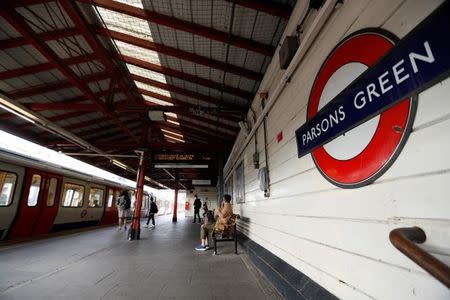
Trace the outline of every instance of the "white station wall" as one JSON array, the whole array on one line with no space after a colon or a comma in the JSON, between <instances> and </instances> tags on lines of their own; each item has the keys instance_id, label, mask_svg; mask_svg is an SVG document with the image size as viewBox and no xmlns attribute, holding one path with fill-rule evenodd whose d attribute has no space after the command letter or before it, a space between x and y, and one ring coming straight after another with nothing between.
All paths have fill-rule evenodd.
<instances>
[{"instance_id":1,"label":"white station wall","mask_svg":"<svg viewBox=\"0 0 450 300\"><path fill-rule=\"evenodd\" d=\"M258 171L253 165L254 141L250 142L241 157L230 157L225 169L225 179L234 176L236 167L243 161L245 182L245 204L234 204L234 210L244 216L238 227L250 238L314 280L339 298L348 299L450 299L449 290L393 247L388 238L391 229L417 225L424 229L427 235L427 241L422 247L445 262L450 264L450 137L450 79L443 81L419 95L418 108L412 132L405 147L396 161L386 173L370 185L355 189L341 189L329 183L319 172L310 155L298 158L294 131L305 122L308 99L314 79L326 57L344 37L360 29L371 27L381 27L402 38L443 1L401 0L344 0L344 4L334 11L267 117L268 139L268 158L270 171L271 195L267 199L259 188ZM276 55L262 84L269 92L274 89L281 74ZM265 166L262 128L262 124L258 131L258 150L260 154L261 166ZM299 0L293 14L288 30L292 30L292 23L299 23L299 6L304 6L306 2ZM254 100L254 108L261 113L260 100ZM282 130L284 137L281 142L277 143L277 135ZM240 143L244 137L242 131L236 143Z\"/></svg>"}]
</instances>

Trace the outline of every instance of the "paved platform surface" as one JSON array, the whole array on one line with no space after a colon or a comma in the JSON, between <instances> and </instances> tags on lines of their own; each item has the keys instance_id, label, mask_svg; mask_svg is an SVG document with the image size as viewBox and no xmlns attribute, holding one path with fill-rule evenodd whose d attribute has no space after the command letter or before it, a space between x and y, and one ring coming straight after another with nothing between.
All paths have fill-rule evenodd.
<instances>
[{"instance_id":1,"label":"paved platform surface","mask_svg":"<svg viewBox=\"0 0 450 300\"><path fill-rule=\"evenodd\" d=\"M118 232L116 226L16 245L0 249L0 299L105 299L274 299L276 295L268 293L264 282L246 261L244 254L234 255L232 243L220 243L220 255L214 256L212 250L199 253L193 249L199 242L199 224L193 224L190 219L179 217L178 223L172 223L169 217L159 217L155 229L149 230L143 228L140 241L128 241L124 231Z\"/></svg>"}]
</instances>

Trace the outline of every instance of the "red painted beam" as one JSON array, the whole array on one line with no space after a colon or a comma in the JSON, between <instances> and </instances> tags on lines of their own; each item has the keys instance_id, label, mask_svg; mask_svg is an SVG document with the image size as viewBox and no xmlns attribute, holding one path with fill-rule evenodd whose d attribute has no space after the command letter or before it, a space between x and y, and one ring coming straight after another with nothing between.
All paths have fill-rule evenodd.
<instances>
[{"instance_id":1,"label":"red painted beam","mask_svg":"<svg viewBox=\"0 0 450 300\"><path fill-rule=\"evenodd\" d=\"M1 7L0 12L4 19L10 23L22 36L24 38L51 63L75 86L90 100L93 101L104 114L110 116L116 125L129 134L134 139L139 140L133 134L118 118L113 112L109 111L104 102L96 98L94 94L74 72L69 66L65 65L57 55L50 49L48 45L37 36L30 26L25 21L23 17L10 5L14 5L14 1L10 0L11 1L4 1L0 2Z\"/></svg>"},{"instance_id":2,"label":"red painted beam","mask_svg":"<svg viewBox=\"0 0 450 300\"><path fill-rule=\"evenodd\" d=\"M110 121L109 117L102 117L100 118L96 118L89 120L73 124L63 127L67 130L74 130L94 125L100 124L107 121Z\"/></svg>"},{"instance_id":3,"label":"red painted beam","mask_svg":"<svg viewBox=\"0 0 450 300\"><path fill-rule=\"evenodd\" d=\"M211 104L215 106L221 103L222 100L210 97L206 95L196 92L181 88L177 86L159 82L148 78L133 74L131 74L131 78L136 81L137 81L165 90L183 95L200 100L207 103ZM224 107L231 107L235 108L237 107L241 108L243 112L249 109L245 106L239 105L233 105L223 104Z\"/></svg>"},{"instance_id":4,"label":"red painted beam","mask_svg":"<svg viewBox=\"0 0 450 300\"><path fill-rule=\"evenodd\" d=\"M279 3L271 1L265 0L226 0L226 1L235 3L238 5L249 8L266 13L267 14L279 17L286 19L289 19L290 15L292 11L292 7Z\"/></svg>"},{"instance_id":5,"label":"red painted beam","mask_svg":"<svg viewBox=\"0 0 450 300\"><path fill-rule=\"evenodd\" d=\"M228 32L217 30L213 28L204 26L186 21L170 16L161 14L147 9L143 9L115 1L107 0L78 0L88 4L93 4L111 10L138 18L157 24L166 26L178 30L187 32L210 39L226 43L228 42ZM245 49L268 56L272 56L275 50L273 46L265 44L238 36L232 34L231 39L231 45L236 47Z\"/></svg>"},{"instance_id":6,"label":"red painted beam","mask_svg":"<svg viewBox=\"0 0 450 300\"><path fill-rule=\"evenodd\" d=\"M80 34L76 28L68 28L64 29L59 29L51 31L41 33L37 34L42 41L47 41L61 39ZM10 39L2 40L0 44L0 50L11 48L20 47L31 43L28 40L22 37L18 38L14 38Z\"/></svg>"},{"instance_id":7,"label":"red painted beam","mask_svg":"<svg viewBox=\"0 0 450 300\"><path fill-rule=\"evenodd\" d=\"M0 72L0 80L3 80L15 77L28 75L46 71L54 69L53 65L49 63L44 63L36 65L29 66L22 68L16 69ZM94 60L96 59L96 56L92 54L87 54L89 55L85 55L64 59L62 60L66 65L70 65L82 63Z\"/></svg>"},{"instance_id":8,"label":"red painted beam","mask_svg":"<svg viewBox=\"0 0 450 300\"><path fill-rule=\"evenodd\" d=\"M35 111L53 110L51 111L68 111L72 110L81 111L98 111L98 107L94 104L90 103L86 104L74 103L32 103L27 106L32 110Z\"/></svg>"},{"instance_id":9,"label":"red painted beam","mask_svg":"<svg viewBox=\"0 0 450 300\"><path fill-rule=\"evenodd\" d=\"M65 80L63 81L58 81L51 83L40 85L33 87L10 92L8 94L9 97L13 99L18 99L23 98L30 97L34 95L43 94L49 92L63 89L73 87L73 82ZM80 79L84 82L90 82L103 80L109 78L109 75L105 73L95 73L90 75L84 76Z\"/></svg>"},{"instance_id":10,"label":"red painted beam","mask_svg":"<svg viewBox=\"0 0 450 300\"><path fill-rule=\"evenodd\" d=\"M131 64L156 72L166 75L176 77L186 81L201 85L231 94L246 99L253 99L254 96L253 93L229 86L220 84L221 83L206 79L190 74L166 67L158 65L145 61L132 57L123 55L115 54L115 59L122 60L127 63Z\"/></svg>"},{"instance_id":11,"label":"red painted beam","mask_svg":"<svg viewBox=\"0 0 450 300\"><path fill-rule=\"evenodd\" d=\"M205 131L193 128L183 128L174 124L168 123L163 124L159 125L161 129L166 129L172 131L179 132L177 133L182 132L182 134L194 134L198 137L209 142L210 141L223 141L224 137L217 136L214 132L210 131ZM227 137L225 140L229 140Z\"/></svg>"},{"instance_id":12,"label":"red painted beam","mask_svg":"<svg viewBox=\"0 0 450 300\"><path fill-rule=\"evenodd\" d=\"M180 118L176 118L168 116L167 119L173 121L178 122L183 125L190 126L196 128L196 127L202 129L211 131L213 129L212 128L205 126L204 123L195 123L189 120L184 119ZM221 131L221 136L222 134L224 135L234 139L238 133L236 129L230 130L236 133L235 134L231 134L228 132L224 132L220 129L228 129L221 126L218 126L218 130ZM220 125L222 124L217 124Z\"/></svg>"},{"instance_id":13,"label":"red painted beam","mask_svg":"<svg viewBox=\"0 0 450 300\"><path fill-rule=\"evenodd\" d=\"M145 112L151 110L157 110L167 112L173 112L178 114L187 116L191 119L196 120L214 126L236 132L238 129L238 125L233 126L219 121L221 120L228 120L224 117L217 116L216 118L218 121L211 120L211 119L195 115L192 111L189 106L182 105L180 106L174 106L152 105L145 106L139 105L132 105L123 101L115 107L116 111L125 112ZM191 107L192 108L196 107Z\"/></svg>"},{"instance_id":14,"label":"red painted beam","mask_svg":"<svg viewBox=\"0 0 450 300\"><path fill-rule=\"evenodd\" d=\"M98 28L95 32L104 36L113 38L113 39L137 46L160 53L178 58L198 64L204 65L208 67L223 71L226 71L230 73L248 78L257 81L261 81L263 76L262 74L243 68L228 64L228 65L223 62L182 50L164 45L165 44L160 44L147 40L104 28Z\"/></svg>"}]
</instances>

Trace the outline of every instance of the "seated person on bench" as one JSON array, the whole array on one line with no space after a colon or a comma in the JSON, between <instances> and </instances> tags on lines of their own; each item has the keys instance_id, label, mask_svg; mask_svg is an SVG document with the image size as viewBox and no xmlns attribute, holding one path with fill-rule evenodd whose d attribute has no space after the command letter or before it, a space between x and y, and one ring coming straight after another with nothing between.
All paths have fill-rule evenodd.
<instances>
[{"instance_id":1,"label":"seated person on bench","mask_svg":"<svg viewBox=\"0 0 450 300\"><path fill-rule=\"evenodd\" d=\"M208 211L205 218L203 219L205 220L203 225L201 225L200 233L201 241L201 245L197 246L194 250L201 251L205 251L209 249L209 245L208 238L211 240L214 229L215 223L214 215L213 215L212 211Z\"/></svg>"},{"instance_id":2,"label":"seated person on bench","mask_svg":"<svg viewBox=\"0 0 450 300\"><path fill-rule=\"evenodd\" d=\"M231 196L227 194L226 193L223 197L223 202L222 200L221 206L218 210L216 215L215 232L221 233L230 225L230 221L233 215L233 212L231 204Z\"/></svg>"},{"instance_id":3,"label":"seated person on bench","mask_svg":"<svg viewBox=\"0 0 450 300\"><path fill-rule=\"evenodd\" d=\"M200 251L204 251L209 249L208 237L211 239L213 232L218 232L222 233L229 224L230 221L233 216L233 213L231 203L231 196L225 193L221 206L216 215L216 220L214 216L211 211L208 211L205 222L201 227L201 245L200 245L194 249Z\"/></svg>"}]
</instances>

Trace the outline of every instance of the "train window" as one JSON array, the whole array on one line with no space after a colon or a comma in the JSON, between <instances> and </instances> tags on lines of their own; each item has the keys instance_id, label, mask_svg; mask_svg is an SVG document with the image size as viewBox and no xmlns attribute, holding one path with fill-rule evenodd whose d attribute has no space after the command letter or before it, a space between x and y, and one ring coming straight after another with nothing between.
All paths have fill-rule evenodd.
<instances>
[{"instance_id":1,"label":"train window","mask_svg":"<svg viewBox=\"0 0 450 300\"><path fill-rule=\"evenodd\" d=\"M32 177L30 186L29 191L27 203L28 206L36 206L37 204L38 199L40 190L41 178L41 176L36 174L35 173Z\"/></svg>"},{"instance_id":2,"label":"train window","mask_svg":"<svg viewBox=\"0 0 450 300\"><path fill-rule=\"evenodd\" d=\"M115 198L116 202L117 200L120 196L120 192L121 191L117 190L115 192ZM116 203L115 205L117 205Z\"/></svg>"},{"instance_id":3,"label":"train window","mask_svg":"<svg viewBox=\"0 0 450 300\"><path fill-rule=\"evenodd\" d=\"M81 207L83 206L83 202L84 188L83 186L69 183L65 183L64 188L64 198L63 206L68 207Z\"/></svg>"},{"instance_id":4,"label":"train window","mask_svg":"<svg viewBox=\"0 0 450 300\"><path fill-rule=\"evenodd\" d=\"M112 207L113 203L113 190L111 189L109 189L108 192L107 207Z\"/></svg>"},{"instance_id":5,"label":"train window","mask_svg":"<svg viewBox=\"0 0 450 300\"><path fill-rule=\"evenodd\" d=\"M55 178L51 178L49 181L49 183L47 195L47 207L50 207L54 205L56 192L57 184L57 179Z\"/></svg>"},{"instance_id":6,"label":"train window","mask_svg":"<svg viewBox=\"0 0 450 300\"><path fill-rule=\"evenodd\" d=\"M8 206L12 201L13 192L14 190L17 178L17 175L12 173L1 171L0 172L0 192L1 190L0 199L0 206Z\"/></svg>"},{"instance_id":7,"label":"train window","mask_svg":"<svg viewBox=\"0 0 450 300\"><path fill-rule=\"evenodd\" d=\"M88 202L89 207L102 207L103 205L103 200L104 190L102 189L96 188L92 188L90 189L89 198L89 204Z\"/></svg>"}]
</instances>

